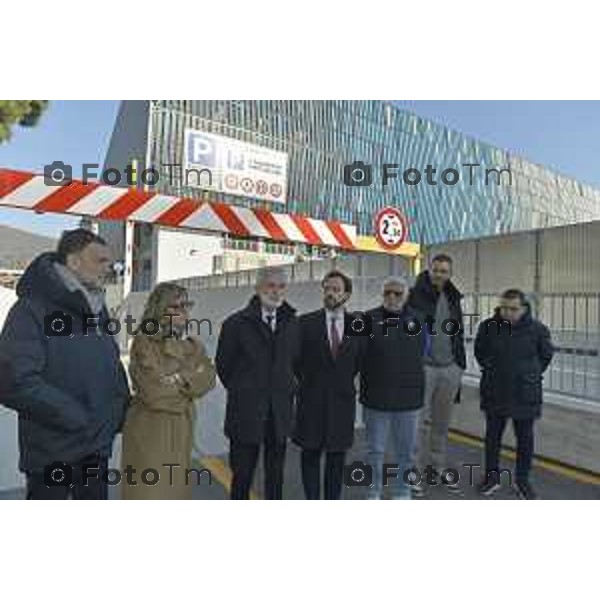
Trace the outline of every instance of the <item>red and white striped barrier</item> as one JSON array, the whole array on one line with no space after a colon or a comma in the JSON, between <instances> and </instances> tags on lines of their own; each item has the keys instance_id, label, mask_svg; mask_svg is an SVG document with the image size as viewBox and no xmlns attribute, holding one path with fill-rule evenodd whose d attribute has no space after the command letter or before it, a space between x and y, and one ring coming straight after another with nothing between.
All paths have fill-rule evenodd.
<instances>
[{"instance_id":1,"label":"red and white striped barrier","mask_svg":"<svg viewBox=\"0 0 600 600\"><path fill-rule=\"evenodd\" d=\"M277 213L262 209L240 207L227 204L159 194L134 188L125 188L73 180L67 186L47 186L42 175L0 168L0 205L45 212L90 216L99 219L144 222L165 226L222 232L244 237L257 237L280 241L300 242L312 245L356 249L356 226L332 221L321 220L285 213Z\"/></svg>"}]
</instances>

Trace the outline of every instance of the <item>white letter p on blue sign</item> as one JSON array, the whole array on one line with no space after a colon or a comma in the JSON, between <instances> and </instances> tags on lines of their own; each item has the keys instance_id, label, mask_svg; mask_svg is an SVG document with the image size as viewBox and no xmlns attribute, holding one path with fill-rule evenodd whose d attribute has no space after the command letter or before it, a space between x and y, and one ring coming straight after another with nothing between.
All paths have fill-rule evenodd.
<instances>
[{"instance_id":1,"label":"white letter p on blue sign","mask_svg":"<svg viewBox=\"0 0 600 600\"><path fill-rule=\"evenodd\" d=\"M216 162L216 149L214 141L209 137L198 132L189 132L188 143L188 159L190 163L201 165L207 167L214 167Z\"/></svg>"}]
</instances>

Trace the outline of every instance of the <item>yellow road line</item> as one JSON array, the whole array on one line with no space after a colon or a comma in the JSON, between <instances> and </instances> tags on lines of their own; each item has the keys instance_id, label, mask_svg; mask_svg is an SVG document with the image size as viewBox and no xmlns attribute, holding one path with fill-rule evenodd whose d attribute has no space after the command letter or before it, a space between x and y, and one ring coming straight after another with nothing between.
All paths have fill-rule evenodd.
<instances>
[{"instance_id":1,"label":"yellow road line","mask_svg":"<svg viewBox=\"0 0 600 600\"><path fill-rule=\"evenodd\" d=\"M585 484L600 485L600 475L556 462L552 460L541 457L535 457L533 461L533 465L553 473ZM480 448L484 448L483 440L475 436L453 430L449 432L449 440L465 445ZM502 457L512 460L516 460L516 454L514 450L502 449L501 454Z\"/></svg>"},{"instance_id":2,"label":"yellow road line","mask_svg":"<svg viewBox=\"0 0 600 600\"><path fill-rule=\"evenodd\" d=\"M205 456L197 461L202 467L209 469L213 477L223 486L229 496L231 488L232 472L223 460L215 456ZM261 499L258 495L251 491L250 499L254 500Z\"/></svg>"},{"instance_id":3,"label":"yellow road line","mask_svg":"<svg viewBox=\"0 0 600 600\"><path fill-rule=\"evenodd\" d=\"M557 475L586 484L600 485L600 475L585 471L541 457L536 457L533 461L533 465ZM197 462L203 467L209 469L212 475L224 488L228 494L230 493L232 476L231 470L223 460L215 456L205 456ZM449 432L449 440L455 443L482 449L484 445L482 439L476 436L453 430ZM515 450L501 449L501 457L515 461L516 456ZM256 500L262 497L251 491L251 499Z\"/></svg>"}]
</instances>

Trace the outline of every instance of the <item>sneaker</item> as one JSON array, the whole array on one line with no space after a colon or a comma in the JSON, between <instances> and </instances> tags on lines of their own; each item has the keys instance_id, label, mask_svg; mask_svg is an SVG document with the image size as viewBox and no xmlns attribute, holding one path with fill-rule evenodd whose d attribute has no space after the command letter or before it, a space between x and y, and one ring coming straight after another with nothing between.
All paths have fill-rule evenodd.
<instances>
[{"instance_id":1,"label":"sneaker","mask_svg":"<svg viewBox=\"0 0 600 600\"><path fill-rule=\"evenodd\" d=\"M484 496L490 497L496 493L497 491L501 489L501 485L498 480L494 478L490 478L489 480L485 479L482 482L478 487L478 493Z\"/></svg>"},{"instance_id":2,"label":"sneaker","mask_svg":"<svg viewBox=\"0 0 600 600\"><path fill-rule=\"evenodd\" d=\"M519 499L526 500L536 500L538 497L531 485L527 482L519 483L518 481L514 486L515 491Z\"/></svg>"}]
</instances>

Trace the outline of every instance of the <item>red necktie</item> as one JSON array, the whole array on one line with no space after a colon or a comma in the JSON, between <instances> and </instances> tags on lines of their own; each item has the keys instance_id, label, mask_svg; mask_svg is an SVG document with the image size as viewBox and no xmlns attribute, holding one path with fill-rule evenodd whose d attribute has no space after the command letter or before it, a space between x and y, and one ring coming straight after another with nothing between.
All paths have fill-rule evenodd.
<instances>
[{"instance_id":1,"label":"red necktie","mask_svg":"<svg viewBox=\"0 0 600 600\"><path fill-rule=\"evenodd\" d=\"M336 317L332 317L331 321L330 334L331 351L334 358L336 359L340 344L339 334L338 336L338 330L336 326Z\"/></svg>"}]
</instances>

